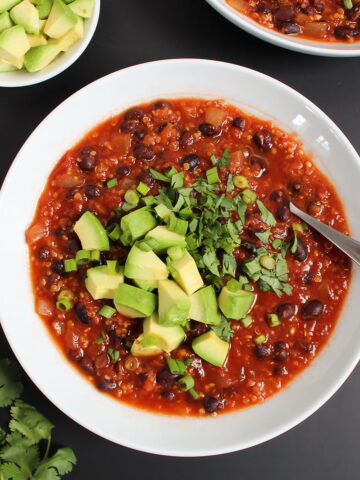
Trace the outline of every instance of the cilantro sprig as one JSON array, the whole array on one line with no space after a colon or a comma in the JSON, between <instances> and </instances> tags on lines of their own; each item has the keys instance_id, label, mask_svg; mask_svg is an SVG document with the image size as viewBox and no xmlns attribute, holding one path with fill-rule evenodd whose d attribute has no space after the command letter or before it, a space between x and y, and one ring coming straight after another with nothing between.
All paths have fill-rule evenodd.
<instances>
[{"instance_id":1,"label":"cilantro sprig","mask_svg":"<svg viewBox=\"0 0 360 480\"><path fill-rule=\"evenodd\" d=\"M0 428L0 480L60 480L63 475L71 472L76 462L75 453L69 448L61 448L51 455L51 435L54 425L34 407L18 399L23 389L21 381L21 373L18 364L7 359L0 359L0 407L10 407L10 421L7 430Z\"/></svg>"}]
</instances>

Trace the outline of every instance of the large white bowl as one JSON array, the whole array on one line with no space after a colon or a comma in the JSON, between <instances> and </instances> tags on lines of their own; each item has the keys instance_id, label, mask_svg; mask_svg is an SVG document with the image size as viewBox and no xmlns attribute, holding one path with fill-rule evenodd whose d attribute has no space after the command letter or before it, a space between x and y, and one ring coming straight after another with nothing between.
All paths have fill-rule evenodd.
<instances>
[{"instance_id":1,"label":"large white bowl","mask_svg":"<svg viewBox=\"0 0 360 480\"><path fill-rule=\"evenodd\" d=\"M298 133L304 140L305 149L313 152L315 162L335 185L345 204L352 232L360 239L360 206L358 185L360 181L360 160L350 143L332 121L313 104L294 90L273 79L252 70L230 64L201 60L181 59L156 62L132 67L109 75L80 90L59 106L40 124L21 149L9 172L0 194L0 250L2 254L2 274L0 278L0 315L5 333L17 357L32 380L55 405L78 423L101 436L125 446L152 453L179 456L198 456L218 454L242 449L263 442L284 432L305 419L324 403L343 383L358 361L360 354L360 324L358 317L360 306L360 276L358 270L354 272L351 288L340 320L328 344L308 369L285 389L262 404L216 417L196 418L163 416L132 408L98 391L79 374L58 349L50 337L42 320L35 314L29 272L28 250L25 242L24 233L34 214L35 208L48 176L56 163L67 149L71 147L91 128L110 116L139 103L158 98L188 97L219 98L266 119L274 119L281 128Z\"/></svg>"},{"instance_id":2,"label":"large white bowl","mask_svg":"<svg viewBox=\"0 0 360 480\"><path fill-rule=\"evenodd\" d=\"M31 73L26 71L25 69L13 72L4 72L0 73L0 87L20 87L32 85L40 83L50 79L55 76L61 73L73 64L82 54L92 39L98 23L100 11L100 0L95 0L93 12L91 18L84 21L84 37L74 45L66 52L60 54L49 66L38 72Z\"/></svg>"},{"instance_id":3,"label":"large white bowl","mask_svg":"<svg viewBox=\"0 0 360 480\"><path fill-rule=\"evenodd\" d=\"M259 38L275 45L299 52L315 55L335 57L347 57L360 56L360 41L354 43L338 42L327 42L323 41L309 40L294 36L286 35L274 30L265 27L231 7L225 0L205 0L222 15L233 23L247 32Z\"/></svg>"}]
</instances>

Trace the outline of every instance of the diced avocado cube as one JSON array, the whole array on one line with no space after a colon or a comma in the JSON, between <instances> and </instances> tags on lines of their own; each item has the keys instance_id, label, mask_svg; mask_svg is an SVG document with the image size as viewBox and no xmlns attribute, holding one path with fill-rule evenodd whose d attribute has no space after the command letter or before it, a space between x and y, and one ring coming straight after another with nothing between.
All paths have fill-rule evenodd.
<instances>
[{"instance_id":1,"label":"diced avocado cube","mask_svg":"<svg viewBox=\"0 0 360 480\"><path fill-rule=\"evenodd\" d=\"M12 21L11 21L9 13L6 11L0 14L0 33L5 30L12 27L13 25Z\"/></svg>"},{"instance_id":2,"label":"diced avocado cube","mask_svg":"<svg viewBox=\"0 0 360 480\"><path fill-rule=\"evenodd\" d=\"M203 323L211 325L217 325L221 322L221 318L219 313L217 300L214 288L210 285L199 290L190 297L191 301L191 306L189 316L190 319Z\"/></svg>"},{"instance_id":3,"label":"diced avocado cube","mask_svg":"<svg viewBox=\"0 0 360 480\"><path fill-rule=\"evenodd\" d=\"M65 34L75 26L78 18L62 0L55 0L52 7L44 29L44 33L50 37L55 39L63 37Z\"/></svg>"},{"instance_id":4,"label":"diced avocado cube","mask_svg":"<svg viewBox=\"0 0 360 480\"><path fill-rule=\"evenodd\" d=\"M117 288L119 284L124 282L123 267L120 268L119 271L114 274L109 272L108 266L99 266L97 267L87 269L87 277L85 280L85 285L87 289L92 296L94 300L103 299L114 299Z\"/></svg>"},{"instance_id":5,"label":"diced avocado cube","mask_svg":"<svg viewBox=\"0 0 360 480\"><path fill-rule=\"evenodd\" d=\"M31 48L25 55L24 60L24 65L26 69L30 72L36 72L41 70L48 66L59 54L61 51L59 47L55 45L48 45L48 44Z\"/></svg>"},{"instance_id":6,"label":"diced avocado cube","mask_svg":"<svg viewBox=\"0 0 360 480\"><path fill-rule=\"evenodd\" d=\"M151 240L156 246L152 248L154 252L159 253L164 253L168 248L177 246L184 248L186 247L186 243L185 236L171 231L165 226L157 226L146 234L145 240Z\"/></svg>"},{"instance_id":7,"label":"diced avocado cube","mask_svg":"<svg viewBox=\"0 0 360 480\"><path fill-rule=\"evenodd\" d=\"M170 261L172 275L176 281L183 289L187 295L191 295L204 285L203 281L198 269L195 261L191 255L186 251L184 251L184 255L179 259Z\"/></svg>"},{"instance_id":8,"label":"diced avocado cube","mask_svg":"<svg viewBox=\"0 0 360 480\"><path fill-rule=\"evenodd\" d=\"M29 41L31 47L41 46L42 45L46 45L47 43L45 36L43 34L35 35L28 34L27 37Z\"/></svg>"},{"instance_id":9,"label":"diced avocado cube","mask_svg":"<svg viewBox=\"0 0 360 480\"><path fill-rule=\"evenodd\" d=\"M168 278L168 269L164 262L152 251L143 251L135 244L131 249L126 260L124 274L128 278L139 280L156 281Z\"/></svg>"},{"instance_id":10,"label":"diced avocado cube","mask_svg":"<svg viewBox=\"0 0 360 480\"><path fill-rule=\"evenodd\" d=\"M162 351L160 347L156 345L149 345L145 340L144 334L141 334L134 342L131 348L131 354L136 357L143 357L159 355L163 352ZM145 346L141 345L144 344Z\"/></svg>"},{"instance_id":11,"label":"diced avocado cube","mask_svg":"<svg viewBox=\"0 0 360 480\"><path fill-rule=\"evenodd\" d=\"M171 280L163 280L158 282L159 308L159 321L161 325L183 325L189 317L189 313L191 304L190 298L185 293L178 285L177 283Z\"/></svg>"},{"instance_id":12,"label":"diced avocado cube","mask_svg":"<svg viewBox=\"0 0 360 480\"><path fill-rule=\"evenodd\" d=\"M16 4L20 3L21 0L0 0L0 13L7 11L14 7Z\"/></svg>"},{"instance_id":13,"label":"diced avocado cube","mask_svg":"<svg viewBox=\"0 0 360 480\"><path fill-rule=\"evenodd\" d=\"M192 343L192 347L194 352L200 357L213 365L218 367L222 367L226 360L228 353L230 344L221 339L211 330L206 333L195 338Z\"/></svg>"},{"instance_id":14,"label":"diced avocado cube","mask_svg":"<svg viewBox=\"0 0 360 480\"><path fill-rule=\"evenodd\" d=\"M123 231L129 232L133 240L135 240L145 235L145 234L156 226L156 221L154 217L150 211L148 207L143 207L128 214L122 217L120 226Z\"/></svg>"},{"instance_id":15,"label":"diced avocado cube","mask_svg":"<svg viewBox=\"0 0 360 480\"><path fill-rule=\"evenodd\" d=\"M8 72L17 71L18 69L16 66L12 65L7 62L4 61L0 59L0 72Z\"/></svg>"},{"instance_id":16,"label":"diced avocado cube","mask_svg":"<svg viewBox=\"0 0 360 480\"><path fill-rule=\"evenodd\" d=\"M70 2L69 8L76 14L84 18L89 18L91 17L94 5L94 0L74 0L71 4Z\"/></svg>"},{"instance_id":17,"label":"diced avocado cube","mask_svg":"<svg viewBox=\"0 0 360 480\"><path fill-rule=\"evenodd\" d=\"M53 5L53 0L36 0L34 2L38 11L40 20L41 19L47 19L49 15Z\"/></svg>"},{"instance_id":18,"label":"diced avocado cube","mask_svg":"<svg viewBox=\"0 0 360 480\"><path fill-rule=\"evenodd\" d=\"M38 11L36 7L28 0L24 0L11 9L10 14L11 19L15 24L23 26L25 30L28 34L32 34L37 35L40 33L40 20Z\"/></svg>"},{"instance_id":19,"label":"diced avocado cube","mask_svg":"<svg viewBox=\"0 0 360 480\"><path fill-rule=\"evenodd\" d=\"M224 286L222 289L218 299L219 306L221 310L226 317L230 319L240 320L246 316L250 310L254 302L255 298L255 294L249 291L239 289L235 291L230 291L228 287Z\"/></svg>"},{"instance_id":20,"label":"diced avocado cube","mask_svg":"<svg viewBox=\"0 0 360 480\"><path fill-rule=\"evenodd\" d=\"M158 346L163 350L168 353L178 348L184 339L185 335L184 331L181 327L177 325L173 326L168 326L160 324L158 318L157 314L152 315L144 320L143 328L143 332L145 337L149 335L158 338Z\"/></svg>"},{"instance_id":21,"label":"diced avocado cube","mask_svg":"<svg viewBox=\"0 0 360 480\"><path fill-rule=\"evenodd\" d=\"M150 316L154 311L157 305L157 297L152 293L130 285L121 282L116 291L114 301L116 309L121 313L132 318L143 317Z\"/></svg>"},{"instance_id":22,"label":"diced avocado cube","mask_svg":"<svg viewBox=\"0 0 360 480\"><path fill-rule=\"evenodd\" d=\"M25 32L24 28L22 26L16 25L4 31L0 34L0 59L13 65L18 68L22 68L24 60L24 56L26 52L30 49L30 45Z\"/></svg>"},{"instance_id":23,"label":"diced avocado cube","mask_svg":"<svg viewBox=\"0 0 360 480\"><path fill-rule=\"evenodd\" d=\"M158 288L158 281L147 280L143 280L133 279L134 284L140 288L144 290L151 291Z\"/></svg>"},{"instance_id":24,"label":"diced avocado cube","mask_svg":"<svg viewBox=\"0 0 360 480\"><path fill-rule=\"evenodd\" d=\"M106 251L110 250L110 246L108 236L105 229L99 220L94 214L87 210L74 225L74 231L78 236L81 242L83 250L95 250Z\"/></svg>"},{"instance_id":25,"label":"diced avocado cube","mask_svg":"<svg viewBox=\"0 0 360 480\"><path fill-rule=\"evenodd\" d=\"M65 52L84 36L84 23L82 19L78 18L76 25L68 32L62 37L58 39L50 39L49 44L57 45L61 51Z\"/></svg>"}]
</instances>

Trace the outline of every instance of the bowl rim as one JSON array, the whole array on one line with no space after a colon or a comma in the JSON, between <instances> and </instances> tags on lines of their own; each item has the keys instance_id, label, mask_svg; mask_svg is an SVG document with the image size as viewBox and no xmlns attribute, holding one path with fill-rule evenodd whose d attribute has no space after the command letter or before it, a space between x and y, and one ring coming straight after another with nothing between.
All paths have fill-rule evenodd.
<instances>
[{"instance_id":1,"label":"bowl rim","mask_svg":"<svg viewBox=\"0 0 360 480\"><path fill-rule=\"evenodd\" d=\"M185 444L182 450L178 447L175 454L171 448L160 450L154 447L130 440L126 441L104 431L101 425L88 425L79 419L75 413L62 406L52 392L51 385L40 384L33 378L37 376L30 365L23 365L21 353L14 348L12 338L7 326L2 323L4 332L15 355L32 381L53 404L69 417L85 428L100 436L113 442L143 452L168 456L190 457L209 456L228 453L251 447L269 440L289 430L310 416L326 402L338 389L348 377L360 359L360 339L358 343L359 348L348 357L346 365L331 384L320 394L306 408L302 407L301 411L290 420L285 421L265 434L258 435L255 441L251 440L241 440L237 443L233 443L231 447L226 446L192 452ZM119 75L123 72L131 70L137 73L144 74L147 69L165 65L171 67L176 64L190 67L197 64L213 66L233 70L250 72L275 86L281 87L284 91L302 101L306 107L311 107L314 112L319 115L326 126L332 130L360 165L360 159L356 151L350 142L342 132L326 114L304 96L292 88L269 76L246 67L224 62L199 59L170 59L144 63L119 70L104 76L82 88L63 101L45 117L28 138L19 151L6 176L0 191L0 205L8 185L15 170L22 160L22 152L31 140L50 118L57 115L57 111L65 104L72 102L73 98L85 90L93 88L94 84L100 85L108 79ZM0 303L0 319L4 318ZM231 417L232 411L219 417L227 416ZM157 413L147 412L151 415L158 417ZM182 419L188 417L174 417Z\"/></svg>"},{"instance_id":2,"label":"bowl rim","mask_svg":"<svg viewBox=\"0 0 360 480\"><path fill-rule=\"evenodd\" d=\"M208 4L212 6L217 11L228 20L245 31L263 40L283 48L302 53L313 55L329 57L353 57L360 56L360 40L357 42L358 46L354 48L354 42L350 44L353 48L346 48L347 44L340 42L323 42L314 40L312 41L292 36L288 37L284 34L272 30L259 24L250 18L246 16L229 5L222 0L206 0ZM345 48L341 49L336 49L326 45L343 45ZM319 44L319 46L312 45L310 42Z\"/></svg>"},{"instance_id":3,"label":"bowl rim","mask_svg":"<svg viewBox=\"0 0 360 480\"><path fill-rule=\"evenodd\" d=\"M15 82L13 79L7 80L3 77L4 73L0 73L0 87L6 87L11 88L24 87L38 84L48 80L62 73L78 60L88 46L93 37L98 24L100 13L101 0L94 0L94 6L92 16L88 19L84 19L87 24L87 29L83 38L81 39L66 52L66 58L57 59L56 65L48 69L51 65L51 64L43 70L35 73L25 72L27 71L12 72L8 72L15 75L19 73L18 78ZM60 52L62 56L65 52Z\"/></svg>"}]
</instances>

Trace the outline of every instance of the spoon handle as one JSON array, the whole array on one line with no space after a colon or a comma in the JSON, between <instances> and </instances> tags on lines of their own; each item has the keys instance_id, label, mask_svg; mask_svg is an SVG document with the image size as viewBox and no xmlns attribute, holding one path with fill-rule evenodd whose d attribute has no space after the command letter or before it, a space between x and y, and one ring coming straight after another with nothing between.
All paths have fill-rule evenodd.
<instances>
[{"instance_id":1,"label":"spoon handle","mask_svg":"<svg viewBox=\"0 0 360 480\"><path fill-rule=\"evenodd\" d=\"M312 217L296 207L295 205L290 202L290 211L311 226L334 244L341 250L351 258L356 264L360 266L360 242L356 240L317 220Z\"/></svg>"}]
</instances>

